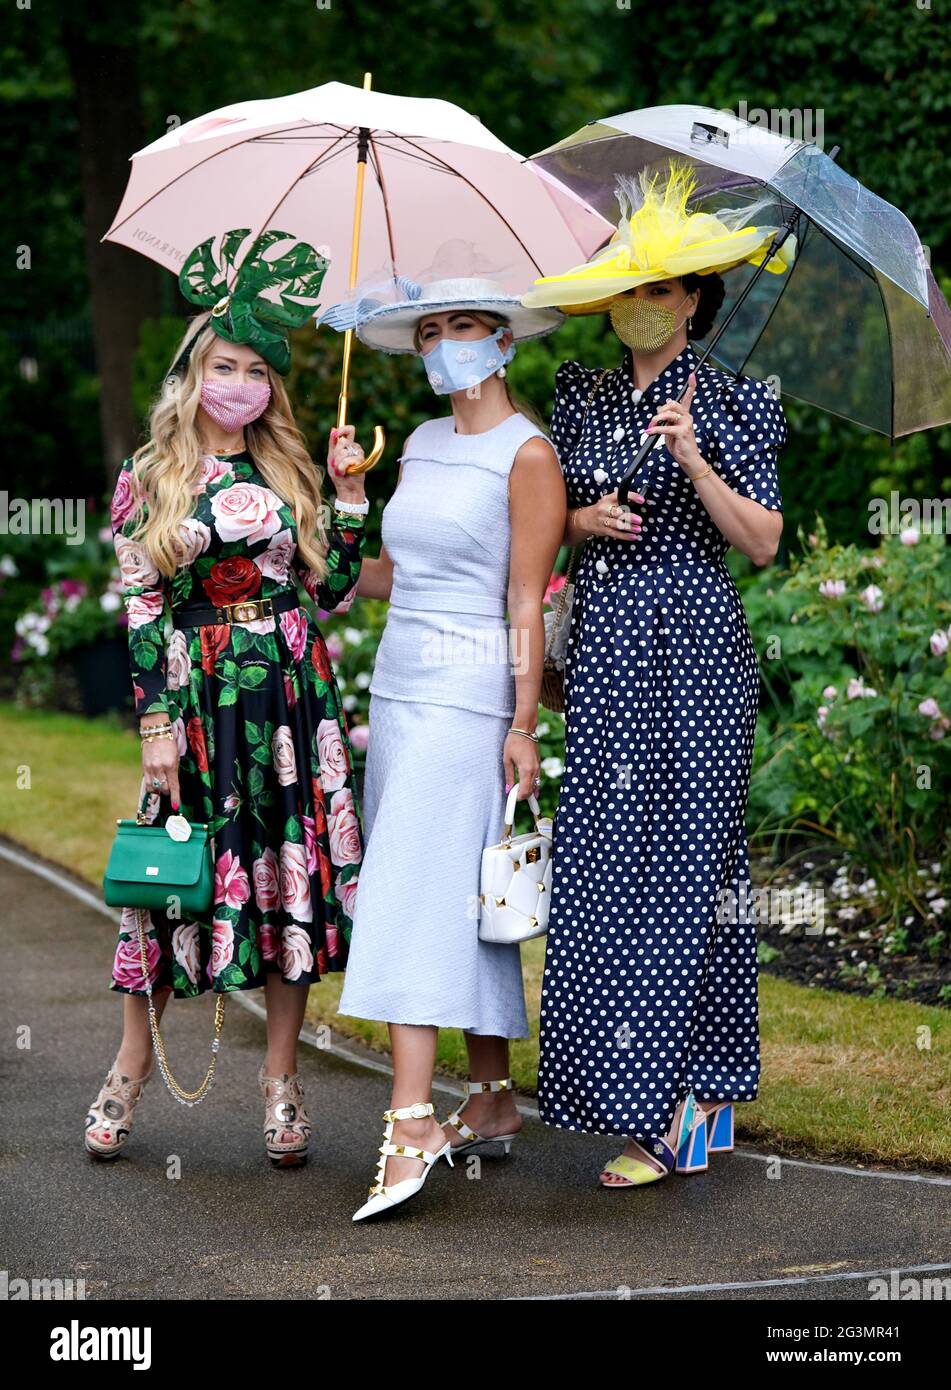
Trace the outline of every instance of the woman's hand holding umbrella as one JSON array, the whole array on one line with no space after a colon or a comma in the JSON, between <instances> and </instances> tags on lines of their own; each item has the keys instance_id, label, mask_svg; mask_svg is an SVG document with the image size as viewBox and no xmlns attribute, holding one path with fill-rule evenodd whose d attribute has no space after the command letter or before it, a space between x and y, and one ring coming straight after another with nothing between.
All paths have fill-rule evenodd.
<instances>
[{"instance_id":1,"label":"woman's hand holding umbrella","mask_svg":"<svg viewBox=\"0 0 951 1390\"><path fill-rule=\"evenodd\" d=\"M680 401L668 400L652 418L647 428L647 434L662 434L668 451L689 477L694 478L708 466L698 447L690 408L696 389L696 373L690 373L687 390Z\"/></svg>"}]
</instances>

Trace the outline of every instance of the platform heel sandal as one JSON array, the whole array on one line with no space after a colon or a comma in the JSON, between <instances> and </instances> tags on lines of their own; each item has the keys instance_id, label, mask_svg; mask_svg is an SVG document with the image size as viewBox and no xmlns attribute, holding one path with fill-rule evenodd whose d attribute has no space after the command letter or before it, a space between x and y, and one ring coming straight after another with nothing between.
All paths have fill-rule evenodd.
<instances>
[{"instance_id":1,"label":"platform heel sandal","mask_svg":"<svg viewBox=\"0 0 951 1390\"><path fill-rule=\"evenodd\" d=\"M676 1105L671 1128L666 1136L658 1136L642 1141L635 1141L645 1154L650 1154L659 1166L622 1153L605 1165L600 1178L603 1187L624 1188L649 1184L661 1180L674 1170L686 1175L707 1169L706 1116L691 1092ZM605 1173L620 1178L619 1182L604 1182Z\"/></svg>"},{"instance_id":2,"label":"platform heel sandal","mask_svg":"<svg viewBox=\"0 0 951 1390\"><path fill-rule=\"evenodd\" d=\"M116 1157L127 1142L132 1128L135 1108L147 1083L154 1073L154 1057L147 1073L142 1078L132 1078L120 1071L114 1062L86 1117L84 1143L87 1152L94 1157L108 1160Z\"/></svg>"},{"instance_id":3,"label":"platform heel sandal","mask_svg":"<svg viewBox=\"0 0 951 1390\"><path fill-rule=\"evenodd\" d=\"M285 1073L278 1077L265 1075L263 1062L258 1073L259 1084L265 1099L264 1139L267 1152L273 1167L296 1167L306 1163L308 1146L312 1130L304 1105L304 1092L299 1073L292 1075Z\"/></svg>"},{"instance_id":4,"label":"platform heel sandal","mask_svg":"<svg viewBox=\"0 0 951 1390\"><path fill-rule=\"evenodd\" d=\"M734 1148L734 1107L732 1101L724 1101L716 1104L706 1111L706 1121L708 1134L707 1149L709 1154L731 1152Z\"/></svg>"},{"instance_id":5,"label":"platform heel sandal","mask_svg":"<svg viewBox=\"0 0 951 1390\"><path fill-rule=\"evenodd\" d=\"M451 1141L447 1139L444 1145L435 1152L404 1144L394 1144L392 1140L394 1124L399 1119L424 1118L435 1113L432 1102L418 1102L407 1106L384 1111L385 1128L384 1141L379 1150L381 1156L378 1165L375 1182L369 1189L369 1198L354 1214L352 1220L358 1221L387 1212L406 1201L420 1191L438 1159L443 1156L452 1168ZM420 1159L425 1165L422 1175L387 1186L383 1183L387 1158L392 1155Z\"/></svg>"},{"instance_id":6,"label":"platform heel sandal","mask_svg":"<svg viewBox=\"0 0 951 1390\"><path fill-rule=\"evenodd\" d=\"M452 1151L456 1155L495 1145L502 1145L506 1157L510 1152L512 1144L517 1136L517 1132L492 1136L481 1136L462 1120L460 1113L471 1095L487 1092L498 1092L512 1089L514 1085L513 1079L509 1077L501 1080L487 1081L465 1081L466 1097L459 1109L451 1112L444 1124L450 1124L462 1134L466 1142L454 1145Z\"/></svg>"}]
</instances>

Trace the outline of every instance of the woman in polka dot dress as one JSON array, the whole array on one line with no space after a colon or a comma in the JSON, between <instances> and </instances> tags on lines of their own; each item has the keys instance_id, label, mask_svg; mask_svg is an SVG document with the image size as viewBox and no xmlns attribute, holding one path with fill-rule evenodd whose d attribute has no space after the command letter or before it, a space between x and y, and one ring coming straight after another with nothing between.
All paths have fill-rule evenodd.
<instances>
[{"instance_id":1,"label":"woman in polka dot dress","mask_svg":"<svg viewBox=\"0 0 951 1390\"><path fill-rule=\"evenodd\" d=\"M717 273L662 277L663 263L653 277L617 294L606 308L627 350L621 366L604 374L567 361L558 370L551 436L560 456L570 500L566 544L585 542L578 569L566 660L566 756L554 832L552 896L540 1022L539 1110L544 1123L571 1130L628 1137L624 1151L600 1173L604 1186L628 1187L707 1167L707 1149L732 1149L732 1102L756 1099L759 1074L756 932L749 906L749 865L744 823L759 692L758 661L737 589L723 561L730 544L764 565L776 552L783 523L775 460L787 434L782 409L766 384L699 366L687 337L705 337L723 300L724 284ZM629 495L634 511L618 507L617 487L646 432L658 438Z\"/></svg>"}]
</instances>

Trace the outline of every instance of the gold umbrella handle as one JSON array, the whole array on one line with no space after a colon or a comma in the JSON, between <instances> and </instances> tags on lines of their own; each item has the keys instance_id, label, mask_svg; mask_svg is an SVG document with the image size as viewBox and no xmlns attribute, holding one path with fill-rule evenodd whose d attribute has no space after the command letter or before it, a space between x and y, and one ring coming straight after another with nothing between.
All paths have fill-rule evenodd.
<instances>
[{"instance_id":1,"label":"gold umbrella handle","mask_svg":"<svg viewBox=\"0 0 951 1390\"><path fill-rule=\"evenodd\" d=\"M349 372L352 343L352 330L347 330L345 337L342 372L342 388L338 398L337 429L341 428L347 424ZM376 464L382 455L385 445L385 436L383 428L378 425L374 427L374 444L369 454L365 456L363 462L349 465L344 471L350 475L366 472Z\"/></svg>"}]
</instances>

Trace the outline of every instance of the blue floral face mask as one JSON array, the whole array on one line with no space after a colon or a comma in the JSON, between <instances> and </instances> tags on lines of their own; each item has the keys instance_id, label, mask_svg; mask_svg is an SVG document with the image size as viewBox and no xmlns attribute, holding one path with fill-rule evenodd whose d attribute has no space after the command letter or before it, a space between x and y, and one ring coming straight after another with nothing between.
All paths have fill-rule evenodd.
<instances>
[{"instance_id":1,"label":"blue floral face mask","mask_svg":"<svg viewBox=\"0 0 951 1390\"><path fill-rule=\"evenodd\" d=\"M497 344L507 329L501 326L488 336L477 340L443 338L429 353L420 356L429 382L435 393L440 395L468 389L476 386L511 361L516 351L514 343L503 353Z\"/></svg>"}]
</instances>

